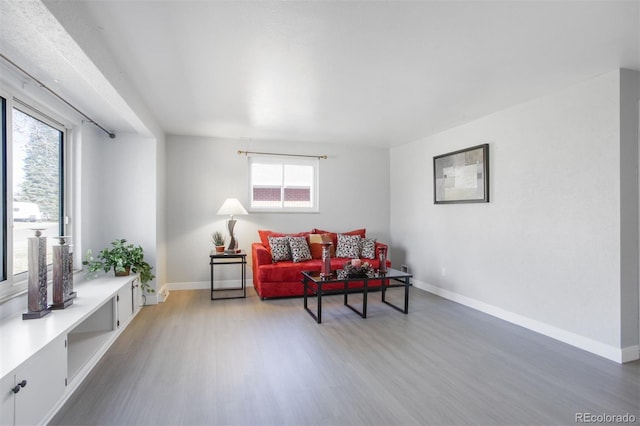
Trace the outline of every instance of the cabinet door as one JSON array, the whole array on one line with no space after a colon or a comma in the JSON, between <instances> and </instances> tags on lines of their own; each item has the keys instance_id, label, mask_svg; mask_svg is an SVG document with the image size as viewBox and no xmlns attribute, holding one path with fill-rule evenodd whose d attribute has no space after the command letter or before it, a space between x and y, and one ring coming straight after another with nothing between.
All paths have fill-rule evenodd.
<instances>
[{"instance_id":1,"label":"cabinet door","mask_svg":"<svg viewBox=\"0 0 640 426\"><path fill-rule=\"evenodd\" d=\"M14 424L14 401L15 395L12 390L16 383L15 374L11 373L0 379L0 425L10 425Z\"/></svg>"},{"instance_id":2,"label":"cabinet door","mask_svg":"<svg viewBox=\"0 0 640 426\"><path fill-rule=\"evenodd\" d=\"M26 380L26 386L14 395L15 401L15 425L30 425L42 423L45 418L63 395L66 387L67 369L67 353L65 336L61 336L50 343L15 370L15 379L16 383Z\"/></svg>"},{"instance_id":3,"label":"cabinet door","mask_svg":"<svg viewBox=\"0 0 640 426\"><path fill-rule=\"evenodd\" d=\"M144 303L143 304L142 291L141 286L139 278L135 278L132 283L133 289L133 312L135 313L140 310Z\"/></svg>"},{"instance_id":4,"label":"cabinet door","mask_svg":"<svg viewBox=\"0 0 640 426\"><path fill-rule=\"evenodd\" d=\"M134 310L133 289L133 280L120 289L117 294L117 322L116 324L118 328L125 325L129 320L132 315Z\"/></svg>"}]
</instances>

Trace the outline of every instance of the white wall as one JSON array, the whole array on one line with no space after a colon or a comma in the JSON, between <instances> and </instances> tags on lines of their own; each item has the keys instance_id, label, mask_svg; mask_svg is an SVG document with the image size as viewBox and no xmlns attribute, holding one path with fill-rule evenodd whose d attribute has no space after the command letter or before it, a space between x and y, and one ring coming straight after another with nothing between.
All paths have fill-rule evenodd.
<instances>
[{"instance_id":1,"label":"white wall","mask_svg":"<svg viewBox=\"0 0 640 426\"><path fill-rule=\"evenodd\" d=\"M94 82L104 101L117 105L120 118L128 123L135 132L128 134L117 132L114 140L95 133L90 136L88 144L95 145L82 155L82 174L89 182L82 191L92 201L82 202L83 230L87 232L86 247L98 250L116 238L126 238L145 249L145 258L154 268L156 280L150 284L157 289L163 285L166 274L164 258L166 251L164 236L165 177L164 158L165 135L135 87L124 73L100 34L85 19L89 13L84 4L53 1L43 1L46 7L96 66L114 90L102 86L107 82L99 81ZM147 303L153 303L155 298L147 297ZM85 77L91 81L91 73Z\"/></svg>"},{"instance_id":2,"label":"white wall","mask_svg":"<svg viewBox=\"0 0 640 426\"><path fill-rule=\"evenodd\" d=\"M638 285L639 280L638 269L639 248L638 243L638 204L639 200L638 183L638 140L638 102L640 98L640 72L628 70L622 70L621 74L620 89L621 96L620 103L620 144L621 148L620 163L621 189L621 322L621 344L623 348L637 345L640 332L640 313L636 302L639 298L640 289Z\"/></svg>"},{"instance_id":3,"label":"white wall","mask_svg":"<svg viewBox=\"0 0 640 426\"><path fill-rule=\"evenodd\" d=\"M166 223L166 140L164 134L156 140L157 164L155 185L156 193L155 207L156 223L156 261L154 269L156 288L156 301L163 301L164 297L163 290L166 285L167 265L167 261L166 232L167 228ZM149 300L149 295L146 299Z\"/></svg>"},{"instance_id":4,"label":"white wall","mask_svg":"<svg viewBox=\"0 0 640 426\"><path fill-rule=\"evenodd\" d=\"M392 255L408 263L415 277L415 285L616 360L630 355L638 357L637 305L628 307L627 318L636 315L635 336L621 340L621 300L634 289L637 301L638 277L621 287L622 212L621 187L634 188L636 201L638 188L636 174L621 176L620 91L620 74L617 70L542 98L514 107L442 133L391 149L391 215ZM433 156L480 144L490 143L490 204L433 205ZM625 259L638 268L637 225L624 249L635 250ZM637 169L637 153L626 168Z\"/></svg>"},{"instance_id":5,"label":"white wall","mask_svg":"<svg viewBox=\"0 0 640 426\"><path fill-rule=\"evenodd\" d=\"M212 248L209 235L217 229L226 235L226 217L217 216L216 212L227 197L236 197L248 208L248 158L237 154L238 149L314 155L328 155L329 159L320 161L320 213L291 214L253 214L237 217L235 232L241 248L249 253L251 243L259 240L257 229L269 229L281 232L309 231L316 227L339 232L365 227L368 235L385 242L389 242L389 169L388 150L331 144L303 144L268 142L264 141L252 143L244 140L226 140L200 137L170 136L167 140L167 280L172 288L192 288L209 284L209 253ZM237 271L225 271L220 268L221 280L238 278Z\"/></svg>"},{"instance_id":6,"label":"white wall","mask_svg":"<svg viewBox=\"0 0 640 426\"><path fill-rule=\"evenodd\" d=\"M74 164L78 178L76 184L77 201L75 208L73 220L78 222L81 240L75 254L83 259L86 250L90 249L94 251L101 249L105 239L102 235L103 227L95 225L101 223L104 210L102 188L104 186L101 182L103 176L101 157L101 144L107 143L107 138L98 129L84 125L78 137L75 141L74 151L76 152Z\"/></svg>"},{"instance_id":7,"label":"white wall","mask_svg":"<svg viewBox=\"0 0 640 426\"><path fill-rule=\"evenodd\" d=\"M155 139L132 134L118 134L115 139L110 139L106 134L93 131L84 133L81 149L81 201L82 241L83 252L91 248L95 255L99 250L110 245L113 240L123 238L134 244L143 246L145 252L145 258L156 270L157 222L157 145Z\"/></svg>"}]
</instances>

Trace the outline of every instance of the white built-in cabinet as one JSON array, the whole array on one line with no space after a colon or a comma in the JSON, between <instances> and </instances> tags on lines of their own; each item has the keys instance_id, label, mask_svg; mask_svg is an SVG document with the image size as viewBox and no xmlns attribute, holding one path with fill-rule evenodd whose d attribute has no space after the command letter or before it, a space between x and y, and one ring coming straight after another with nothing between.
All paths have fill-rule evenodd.
<instances>
[{"instance_id":1,"label":"white built-in cabinet","mask_svg":"<svg viewBox=\"0 0 640 426\"><path fill-rule=\"evenodd\" d=\"M73 304L64 310L57 310L40 319L24 320L19 316L3 321L0 326L0 425L24 425L43 424L48 422L84 379L113 342L140 309L140 295L139 280L138 276L122 277L106 276L90 280L75 286L77 294Z\"/></svg>"},{"instance_id":2,"label":"white built-in cabinet","mask_svg":"<svg viewBox=\"0 0 640 426\"><path fill-rule=\"evenodd\" d=\"M24 425L38 424L64 393L67 379L66 362L67 351L64 336L60 336L48 344L34 355L23 363L11 373L3 377L0 383L3 396L0 424L4 426L13 424ZM53 366L61 366L61 368L50 368Z\"/></svg>"}]
</instances>

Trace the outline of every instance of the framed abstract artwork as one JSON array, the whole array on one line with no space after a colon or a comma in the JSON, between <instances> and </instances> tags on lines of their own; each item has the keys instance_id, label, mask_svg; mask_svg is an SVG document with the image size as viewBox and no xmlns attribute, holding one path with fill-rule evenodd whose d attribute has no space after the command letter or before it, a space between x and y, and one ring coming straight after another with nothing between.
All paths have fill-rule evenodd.
<instances>
[{"instance_id":1,"label":"framed abstract artwork","mask_svg":"<svg viewBox=\"0 0 640 426\"><path fill-rule=\"evenodd\" d=\"M480 203L489 202L489 144L480 145L433 157L434 173L434 204L467 203Z\"/></svg>"}]
</instances>

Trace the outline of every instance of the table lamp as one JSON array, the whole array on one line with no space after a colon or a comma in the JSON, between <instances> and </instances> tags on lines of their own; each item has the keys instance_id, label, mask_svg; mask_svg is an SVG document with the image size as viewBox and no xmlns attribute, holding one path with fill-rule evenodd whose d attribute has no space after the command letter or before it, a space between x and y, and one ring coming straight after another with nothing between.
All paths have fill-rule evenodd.
<instances>
[{"instance_id":1,"label":"table lamp","mask_svg":"<svg viewBox=\"0 0 640 426\"><path fill-rule=\"evenodd\" d=\"M234 253L237 252L238 244L233 232L236 221L234 218L234 215L244 215L249 214L242 205L237 198L227 198L222 205L218 211L216 215L230 215L230 219L227 221L227 225L230 236L230 240L229 245L226 251L230 253Z\"/></svg>"}]
</instances>

